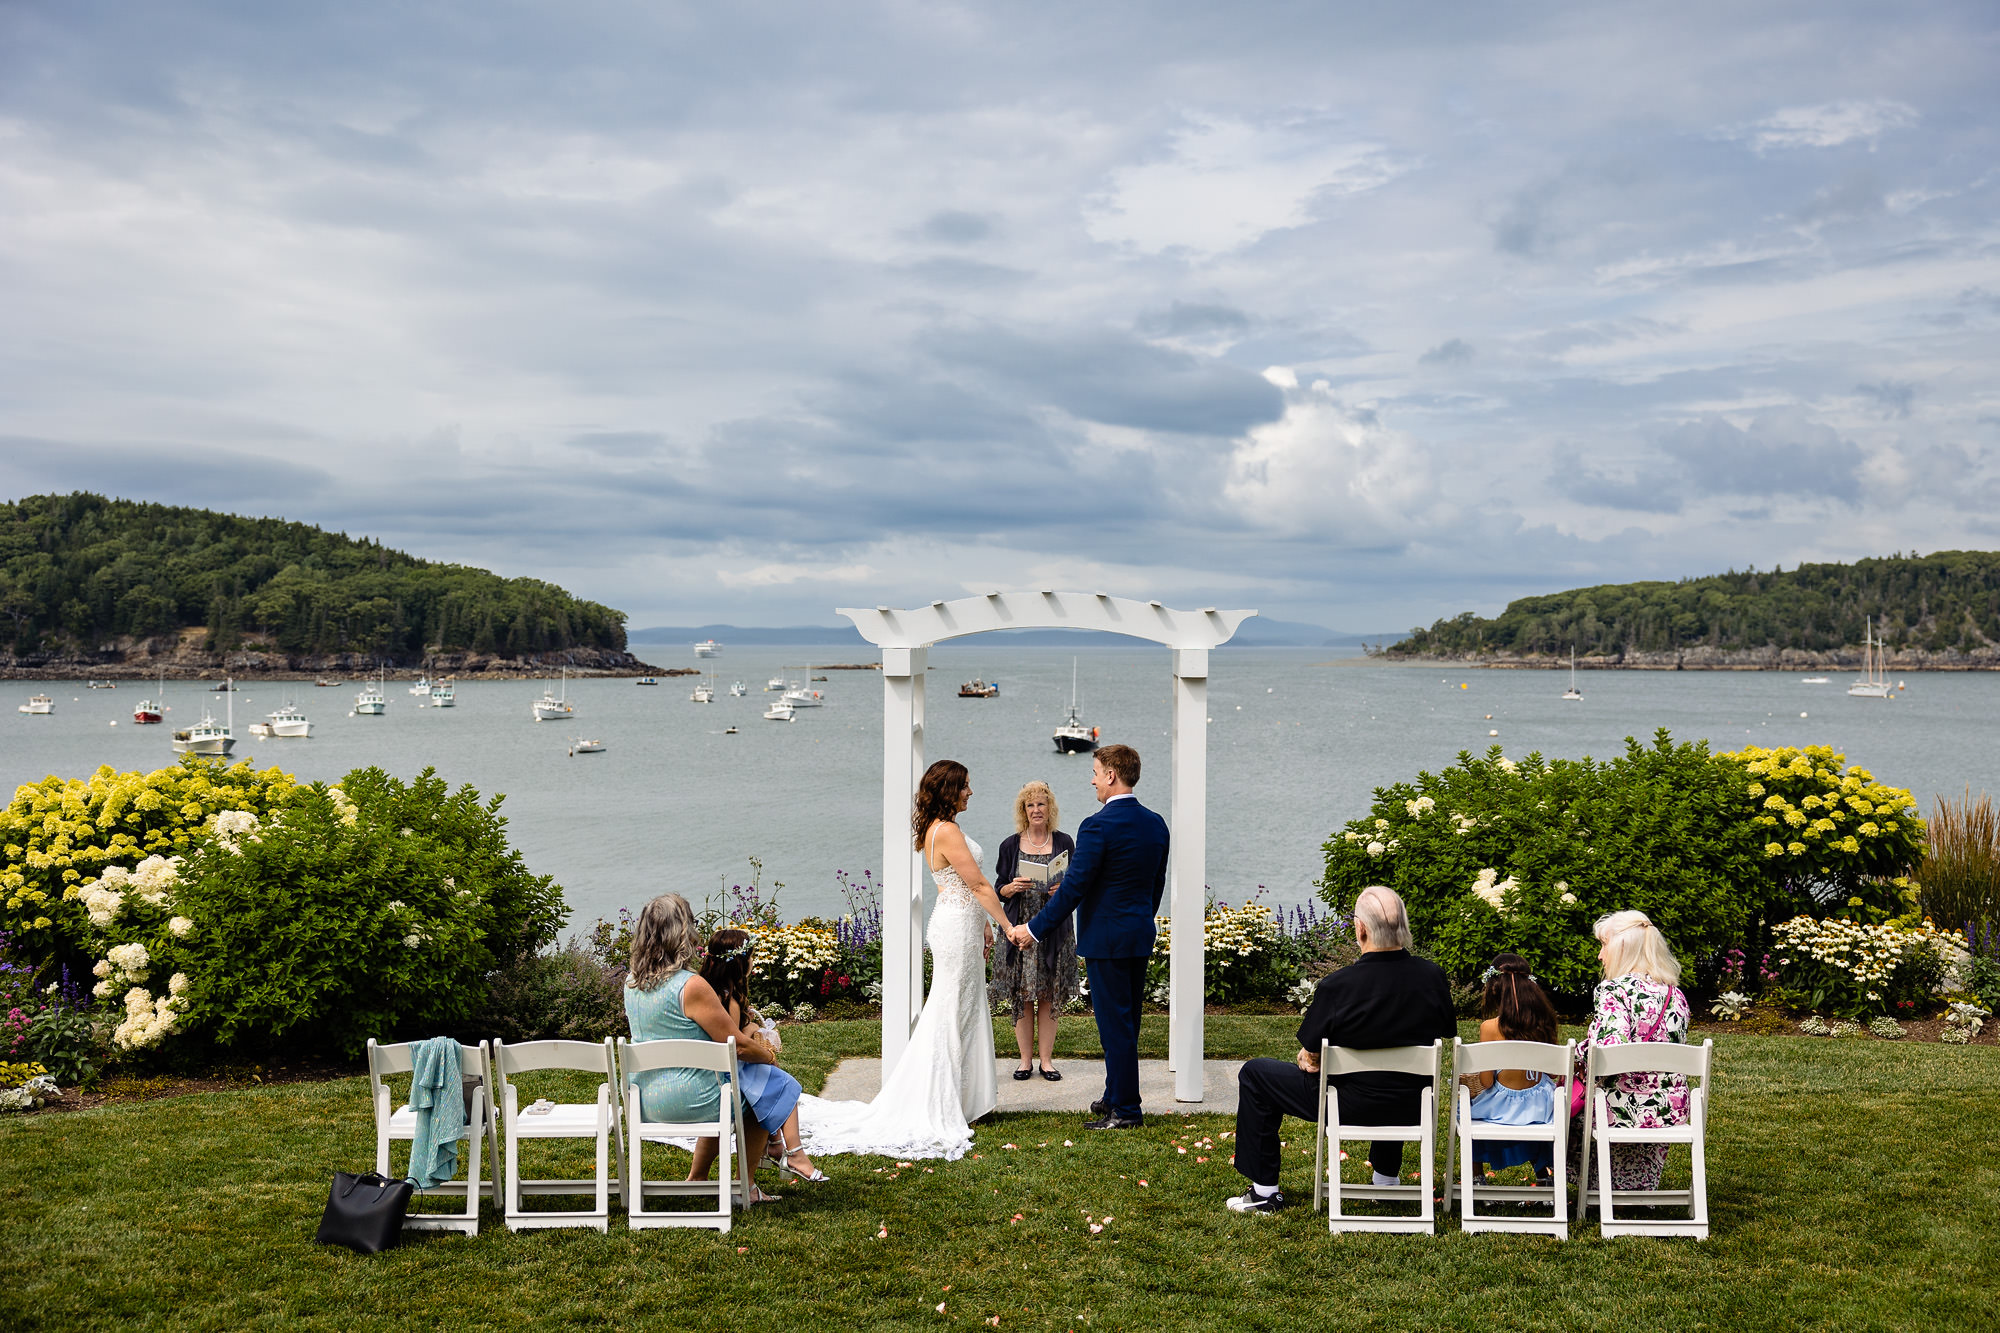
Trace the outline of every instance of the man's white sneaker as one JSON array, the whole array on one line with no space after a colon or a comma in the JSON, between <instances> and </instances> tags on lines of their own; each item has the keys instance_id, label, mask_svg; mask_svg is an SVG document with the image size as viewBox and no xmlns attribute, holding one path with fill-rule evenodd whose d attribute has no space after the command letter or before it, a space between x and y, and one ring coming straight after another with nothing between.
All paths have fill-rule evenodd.
<instances>
[{"instance_id":1,"label":"man's white sneaker","mask_svg":"<svg viewBox=\"0 0 2000 1333\"><path fill-rule=\"evenodd\" d=\"M1269 1195L1259 1195L1253 1188L1241 1195L1227 1200L1227 1206L1230 1211L1241 1214L1272 1214L1285 1207L1286 1202L1282 1192L1275 1192Z\"/></svg>"}]
</instances>

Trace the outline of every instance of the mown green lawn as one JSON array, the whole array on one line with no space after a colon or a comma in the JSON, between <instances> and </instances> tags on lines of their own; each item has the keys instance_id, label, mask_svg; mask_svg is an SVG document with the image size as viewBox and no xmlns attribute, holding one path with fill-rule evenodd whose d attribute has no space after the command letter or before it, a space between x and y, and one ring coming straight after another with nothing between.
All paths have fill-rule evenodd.
<instances>
[{"instance_id":1,"label":"mown green lawn","mask_svg":"<svg viewBox=\"0 0 2000 1333\"><path fill-rule=\"evenodd\" d=\"M0 1328L515 1328L828 1329L956 1326L1047 1329L1968 1329L1996 1327L2000 1183L1992 1128L2000 1050L1732 1036L1719 1040L1710 1161L1712 1240L1602 1239L1581 1223L1568 1241L1462 1234L1449 1222L1438 1237L1332 1236L1305 1206L1273 1218L1237 1218L1221 1206L1240 1186L1221 1138L1216 1152L1177 1153L1177 1142L1233 1128L1223 1117L1159 1117L1138 1133L1084 1134L1073 1115L1006 1116L979 1127L974 1158L897 1170L880 1159L828 1158L829 1186L785 1186L783 1203L752 1210L727 1237L704 1231L508 1233L489 1205L481 1236L425 1238L373 1259L311 1244L332 1169L367 1167L373 1148L364 1079L213 1094L0 1122ZM814 1088L841 1055L875 1053L872 1023L827 1023L787 1029L787 1064ZM1210 1018L1211 1056L1290 1055L1293 1018ZM1095 1034L1086 1019L1067 1021L1066 1055L1094 1054ZM1309 1196L1309 1160L1288 1156L1287 1192ZM1165 1020L1147 1020L1147 1055L1164 1055ZM1292 1152L1310 1139L1296 1124Z\"/></svg>"}]
</instances>

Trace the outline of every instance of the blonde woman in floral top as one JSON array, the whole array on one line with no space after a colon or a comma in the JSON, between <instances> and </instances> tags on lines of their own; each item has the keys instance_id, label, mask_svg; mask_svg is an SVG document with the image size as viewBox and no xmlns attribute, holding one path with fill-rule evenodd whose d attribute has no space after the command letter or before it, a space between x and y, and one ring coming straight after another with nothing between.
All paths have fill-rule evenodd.
<instances>
[{"instance_id":1,"label":"blonde woman in floral top","mask_svg":"<svg viewBox=\"0 0 2000 1333\"><path fill-rule=\"evenodd\" d=\"M1681 970L1663 936L1643 912L1625 911L1602 918L1595 927L1605 979L1596 987L1592 1019L1586 1038L1577 1051L1576 1077L1583 1078L1589 1048L1637 1042L1686 1042L1691 1015L1688 1001L1676 985ZM1629 1073L1616 1076L1607 1092L1608 1119L1614 1127L1665 1127L1687 1123L1689 1094L1685 1077L1673 1074ZM1614 1144L1611 1150L1611 1187L1620 1190L1657 1190L1667 1155L1666 1145ZM1571 1141L1581 1150L1581 1126L1573 1130Z\"/></svg>"}]
</instances>

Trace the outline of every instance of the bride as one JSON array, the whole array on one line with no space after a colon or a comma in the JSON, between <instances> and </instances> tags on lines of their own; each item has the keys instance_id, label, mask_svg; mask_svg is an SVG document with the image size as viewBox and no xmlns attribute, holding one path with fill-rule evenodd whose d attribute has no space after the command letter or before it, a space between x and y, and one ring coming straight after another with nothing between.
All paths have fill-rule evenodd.
<instances>
[{"instance_id":1,"label":"bride","mask_svg":"<svg viewBox=\"0 0 2000 1333\"><path fill-rule=\"evenodd\" d=\"M922 850L938 889L927 931L933 966L932 988L902 1057L872 1102L830 1101L807 1095L798 1102L802 1142L815 1154L863 1153L906 1158L959 1158L971 1144L970 1123L994 1109L997 1099L995 1052L984 962L996 922L1003 931L1008 924L999 898L978 867L982 849L963 835L954 819L969 803L971 790L967 768L956 761L940 760L929 767L918 786L912 823L914 847Z\"/></svg>"}]
</instances>

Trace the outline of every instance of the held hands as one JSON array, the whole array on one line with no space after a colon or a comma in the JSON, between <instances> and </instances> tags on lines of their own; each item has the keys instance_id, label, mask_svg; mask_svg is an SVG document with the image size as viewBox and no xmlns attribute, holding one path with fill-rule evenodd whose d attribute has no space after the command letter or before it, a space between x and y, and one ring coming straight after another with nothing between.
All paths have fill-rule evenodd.
<instances>
[{"instance_id":1,"label":"held hands","mask_svg":"<svg viewBox=\"0 0 2000 1333\"><path fill-rule=\"evenodd\" d=\"M1025 949L1033 945L1035 938L1025 923L1011 926L1006 932L1009 941L1018 948Z\"/></svg>"}]
</instances>

